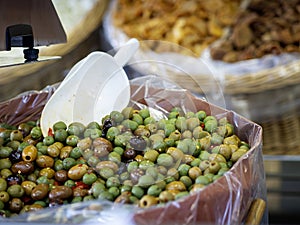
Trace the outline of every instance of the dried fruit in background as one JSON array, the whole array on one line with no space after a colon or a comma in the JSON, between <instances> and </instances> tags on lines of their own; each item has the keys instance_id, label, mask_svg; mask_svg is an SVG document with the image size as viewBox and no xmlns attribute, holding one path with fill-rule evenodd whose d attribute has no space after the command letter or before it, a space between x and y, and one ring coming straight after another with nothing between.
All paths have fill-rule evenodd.
<instances>
[{"instance_id":1,"label":"dried fruit in background","mask_svg":"<svg viewBox=\"0 0 300 225\"><path fill-rule=\"evenodd\" d=\"M252 0L246 9L246 10L240 13L235 23L231 25L230 33L221 41L211 48L211 55L214 60L222 60L226 62L233 62L262 57L269 54L277 55L283 53L300 52L299 44L300 42L300 0L282 1L278 0L274 1Z\"/></svg>"},{"instance_id":2,"label":"dried fruit in background","mask_svg":"<svg viewBox=\"0 0 300 225\"><path fill-rule=\"evenodd\" d=\"M195 54L200 55L204 49L212 43L220 38L223 34L225 27L231 25L235 20L241 1L242 0L214 0L206 1L192 0L188 1L182 0L177 0L143 1L119 0L113 15L113 24L117 27L124 31L127 36L137 38L140 40L155 40L168 41L179 45L190 50ZM151 47L156 51L166 51L171 49L165 49L165 46L156 45Z\"/></svg>"}]
</instances>

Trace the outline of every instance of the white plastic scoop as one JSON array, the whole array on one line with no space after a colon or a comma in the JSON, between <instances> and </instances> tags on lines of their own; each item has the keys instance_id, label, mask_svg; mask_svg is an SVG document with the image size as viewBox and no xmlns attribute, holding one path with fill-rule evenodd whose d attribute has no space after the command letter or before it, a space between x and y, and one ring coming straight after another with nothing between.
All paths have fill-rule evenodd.
<instances>
[{"instance_id":1,"label":"white plastic scoop","mask_svg":"<svg viewBox=\"0 0 300 225\"><path fill-rule=\"evenodd\" d=\"M130 87L128 78L123 68L134 54L139 47L139 42L135 39L130 39L127 43L118 50L114 57L106 53L98 51L92 53L72 67L69 73L65 78L46 104L42 112L40 123L43 135L47 137L49 129L58 121L63 121L68 125L73 122L80 122L86 125L90 122L94 121L101 122L102 117L114 110L121 110L128 105L130 98Z\"/></svg>"}]
</instances>

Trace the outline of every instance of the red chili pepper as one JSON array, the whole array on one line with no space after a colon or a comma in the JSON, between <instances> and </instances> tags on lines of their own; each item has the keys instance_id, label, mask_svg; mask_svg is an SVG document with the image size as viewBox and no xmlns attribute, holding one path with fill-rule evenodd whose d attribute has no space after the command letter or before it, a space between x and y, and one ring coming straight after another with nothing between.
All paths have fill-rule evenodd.
<instances>
[{"instance_id":1,"label":"red chili pepper","mask_svg":"<svg viewBox=\"0 0 300 225\"><path fill-rule=\"evenodd\" d=\"M204 129L205 127L205 123L201 122L200 126Z\"/></svg>"},{"instance_id":2,"label":"red chili pepper","mask_svg":"<svg viewBox=\"0 0 300 225\"><path fill-rule=\"evenodd\" d=\"M88 189L89 187L90 186L86 184L81 181L77 181L76 183L75 181L75 187L77 188Z\"/></svg>"},{"instance_id":3,"label":"red chili pepper","mask_svg":"<svg viewBox=\"0 0 300 225\"><path fill-rule=\"evenodd\" d=\"M53 137L54 136L53 131L50 127L48 130L48 136L52 136Z\"/></svg>"},{"instance_id":4,"label":"red chili pepper","mask_svg":"<svg viewBox=\"0 0 300 225\"><path fill-rule=\"evenodd\" d=\"M32 200L29 196L24 196L20 199L22 199L22 203L23 201L25 204L29 204L33 201Z\"/></svg>"}]
</instances>

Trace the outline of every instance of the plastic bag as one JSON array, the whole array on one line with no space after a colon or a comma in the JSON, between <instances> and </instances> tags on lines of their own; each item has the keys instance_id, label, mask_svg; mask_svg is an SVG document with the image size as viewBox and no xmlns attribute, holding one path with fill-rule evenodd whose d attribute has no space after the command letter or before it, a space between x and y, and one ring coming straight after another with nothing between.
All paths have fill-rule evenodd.
<instances>
[{"instance_id":1,"label":"plastic bag","mask_svg":"<svg viewBox=\"0 0 300 225\"><path fill-rule=\"evenodd\" d=\"M261 198L266 201L266 190L264 169L262 153L262 128L258 125L235 113L209 103L203 99L197 98L188 91L180 88L167 81L163 81L154 75L131 80L131 105L138 107L149 106L160 112L159 115L163 115L175 106L181 106L185 111L203 109L209 114L219 117L226 116L234 126L236 135L250 144L251 149L235 163L233 167L223 176L200 191L175 201L170 202L165 205L152 207L148 209L144 209L124 204L117 204L100 200L96 200L66 205L55 208L49 208L35 212L27 213L7 219L0 217L0 222L9 222L15 224L22 224L26 222L45 224L113 224L140 225L195 224L242 224L254 199ZM0 122L7 122L15 124L25 121L38 119L43 107L55 89L55 86L49 86L41 91L32 91L0 104ZM265 211L264 222L268 221L267 211Z\"/></svg>"}]
</instances>

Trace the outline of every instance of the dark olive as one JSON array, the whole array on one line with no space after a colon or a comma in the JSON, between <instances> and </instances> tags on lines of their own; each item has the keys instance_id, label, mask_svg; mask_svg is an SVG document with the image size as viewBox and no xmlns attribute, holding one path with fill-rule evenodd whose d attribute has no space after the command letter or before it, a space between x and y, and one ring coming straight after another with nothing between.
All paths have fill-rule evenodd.
<instances>
[{"instance_id":1,"label":"dark olive","mask_svg":"<svg viewBox=\"0 0 300 225\"><path fill-rule=\"evenodd\" d=\"M49 198L50 202L54 202L61 203L63 202L63 200L67 199L72 196L73 192L71 188L66 186L56 186L56 187L52 189L49 193Z\"/></svg>"},{"instance_id":2,"label":"dark olive","mask_svg":"<svg viewBox=\"0 0 300 225\"><path fill-rule=\"evenodd\" d=\"M105 137L109 128L113 126L113 123L111 119L109 118L105 120L104 121L102 128L102 137Z\"/></svg>"},{"instance_id":3,"label":"dark olive","mask_svg":"<svg viewBox=\"0 0 300 225\"><path fill-rule=\"evenodd\" d=\"M14 163L18 162L22 160L22 152L19 150L14 150L10 153L9 158L12 163Z\"/></svg>"},{"instance_id":4,"label":"dark olive","mask_svg":"<svg viewBox=\"0 0 300 225\"><path fill-rule=\"evenodd\" d=\"M10 186L16 184L21 184L22 182L22 177L18 174L14 175L9 175L6 179L8 186Z\"/></svg>"},{"instance_id":5,"label":"dark olive","mask_svg":"<svg viewBox=\"0 0 300 225\"><path fill-rule=\"evenodd\" d=\"M33 172L34 170L34 166L32 162L31 162L22 161L18 162L12 165L11 170L14 174L22 173L23 174L29 174Z\"/></svg>"},{"instance_id":6,"label":"dark olive","mask_svg":"<svg viewBox=\"0 0 300 225\"><path fill-rule=\"evenodd\" d=\"M132 137L129 141L130 145L133 149L138 151L142 151L146 148L147 144L144 138L139 136L136 136Z\"/></svg>"},{"instance_id":7,"label":"dark olive","mask_svg":"<svg viewBox=\"0 0 300 225\"><path fill-rule=\"evenodd\" d=\"M124 158L127 160L134 159L136 157L137 153L134 149L130 148L128 149L126 149L123 154Z\"/></svg>"},{"instance_id":8,"label":"dark olive","mask_svg":"<svg viewBox=\"0 0 300 225\"><path fill-rule=\"evenodd\" d=\"M59 182L65 182L68 178L67 171L65 170L58 170L60 171L56 171L55 174L55 180Z\"/></svg>"},{"instance_id":9,"label":"dark olive","mask_svg":"<svg viewBox=\"0 0 300 225\"><path fill-rule=\"evenodd\" d=\"M49 185L44 183L40 183L35 186L31 192L31 198L35 200L41 200L45 198L48 194L49 190Z\"/></svg>"},{"instance_id":10,"label":"dark olive","mask_svg":"<svg viewBox=\"0 0 300 225\"><path fill-rule=\"evenodd\" d=\"M13 198L9 203L9 208L12 212L16 213L20 212L23 207L24 204L20 198Z\"/></svg>"},{"instance_id":11,"label":"dark olive","mask_svg":"<svg viewBox=\"0 0 300 225\"><path fill-rule=\"evenodd\" d=\"M22 133L24 138L26 136L29 135L30 131L32 127L33 126L28 125L30 124L25 123L21 123L18 127L18 130L22 132L20 133Z\"/></svg>"}]
</instances>

